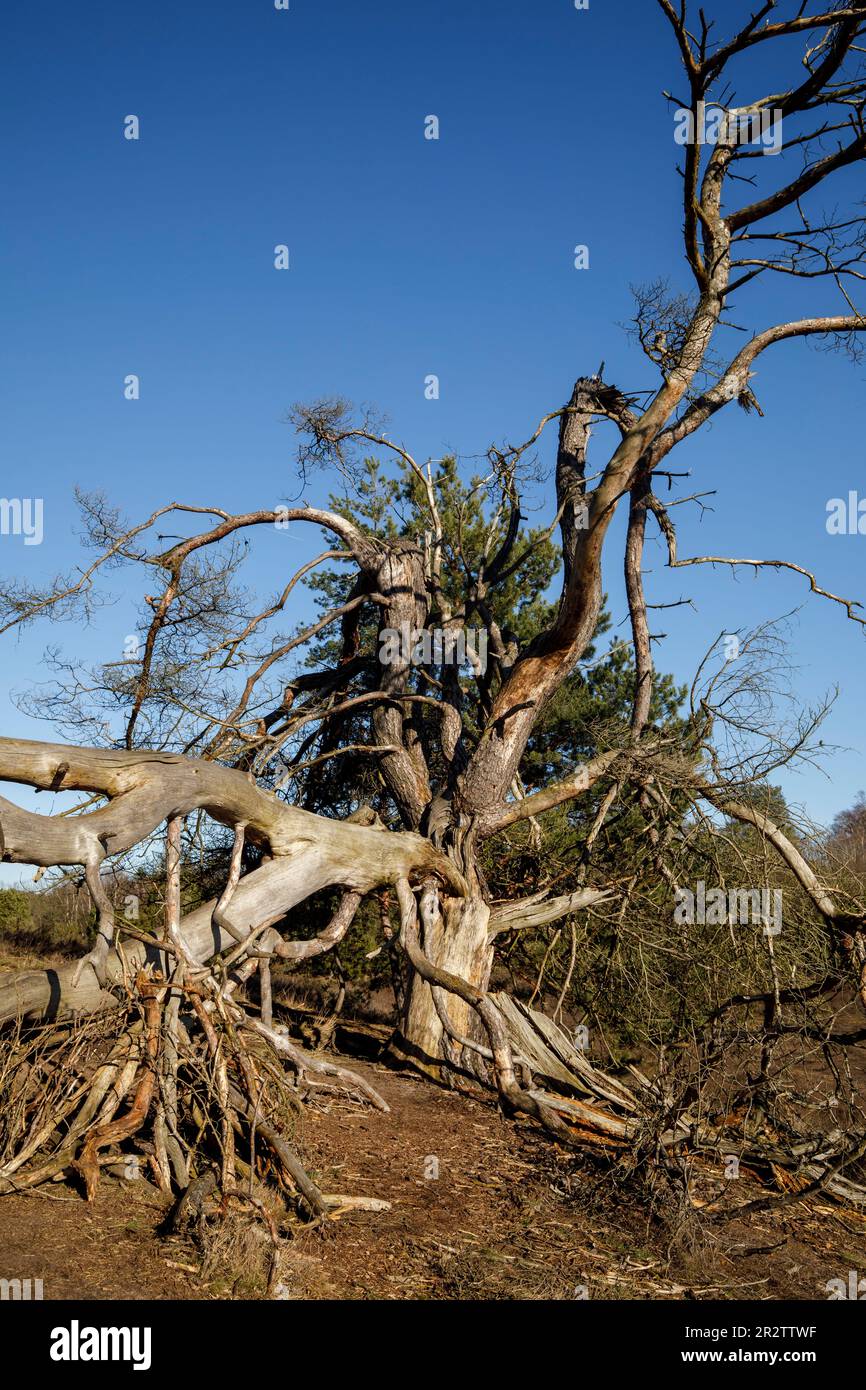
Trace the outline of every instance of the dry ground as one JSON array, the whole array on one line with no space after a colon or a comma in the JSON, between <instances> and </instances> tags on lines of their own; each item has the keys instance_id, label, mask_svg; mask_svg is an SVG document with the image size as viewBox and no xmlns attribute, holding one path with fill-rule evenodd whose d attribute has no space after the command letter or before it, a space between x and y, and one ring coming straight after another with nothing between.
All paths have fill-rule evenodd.
<instances>
[{"instance_id":1,"label":"dry ground","mask_svg":"<svg viewBox=\"0 0 866 1390\"><path fill-rule=\"evenodd\" d=\"M386 1213L350 1214L311 1229L296 1227L283 1267L281 1297L312 1299L600 1299L826 1299L826 1280L863 1269L866 1217L822 1202L708 1229L684 1229L676 1239L599 1171L558 1150L526 1126L503 1120L492 1106L373 1062L350 1062L384 1095L392 1110L387 1115L342 1101L321 1101L306 1115L298 1138L309 1165L325 1190L382 1197L392 1204ZM67 1183L55 1183L37 1193L0 1198L0 1277L42 1278L46 1299L198 1299L261 1296L261 1290L243 1273L201 1268L201 1253L192 1241L160 1233L166 1207L150 1185L105 1179L91 1208ZM744 1199L757 1194L747 1175L737 1183ZM722 1187L721 1171L706 1174L707 1191Z\"/></svg>"}]
</instances>

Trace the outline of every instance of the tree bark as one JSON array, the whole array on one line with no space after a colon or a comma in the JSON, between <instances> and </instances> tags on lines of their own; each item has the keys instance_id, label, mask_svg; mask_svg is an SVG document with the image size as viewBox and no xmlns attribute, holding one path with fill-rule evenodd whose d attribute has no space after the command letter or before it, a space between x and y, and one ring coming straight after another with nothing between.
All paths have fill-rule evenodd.
<instances>
[{"instance_id":1,"label":"tree bark","mask_svg":"<svg viewBox=\"0 0 866 1390\"><path fill-rule=\"evenodd\" d=\"M461 978L479 990L486 992L489 984L494 951L490 928L490 909L479 895L463 899L446 899L443 914L421 914L421 944L426 956L435 966ZM393 1055L437 1077L446 1056L448 1036L429 984L416 972L412 976L400 1028L391 1046ZM455 1034L470 1038L482 1035L476 1012L468 1002L453 995L449 995L439 1002Z\"/></svg>"}]
</instances>

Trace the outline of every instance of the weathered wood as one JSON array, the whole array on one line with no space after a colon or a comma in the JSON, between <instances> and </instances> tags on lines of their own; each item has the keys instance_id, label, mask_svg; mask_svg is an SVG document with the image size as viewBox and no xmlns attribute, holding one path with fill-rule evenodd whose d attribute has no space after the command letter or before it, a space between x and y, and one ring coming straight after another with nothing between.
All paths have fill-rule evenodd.
<instances>
[{"instance_id":1,"label":"weathered wood","mask_svg":"<svg viewBox=\"0 0 866 1390\"><path fill-rule=\"evenodd\" d=\"M494 905L490 911L490 939L508 930L519 929L525 930L548 924L572 913L597 904L611 897L610 890L584 888L568 894L546 897L542 894L526 899Z\"/></svg>"},{"instance_id":2,"label":"weathered wood","mask_svg":"<svg viewBox=\"0 0 866 1390\"><path fill-rule=\"evenodd\" d=\"M636 1113L639 1108L636 1098L624 1085L595 1068L585 1055L576 1048L564 1030L545 1015L529 1008L505 993L497 993L491 996L505 1019L512 1045L527 1061L534 1073L580 1094L604 1101L630 1114Z\"/></svg>"},{"instance_id":3,"label":"weathered wood","mask_svg":"<svg viewBox=\"0 0 866 1390\"><path fill-rule=\"evenodd\" d=\"M341 886L357 894L423 871L436 873L458 893L464 885L455 867L420 834L396 833L319 816L291 807L257 787L243 772L170 754L72 747L29 740L0 738L0 778L41 788L57 787L103 793L110 798L106 807L79 816L40 816L0 798L0 843L5 861L43 865L68 864L96 865L108 855L131 848L164 821L200 808L224 825L245 825L245 835L265 847L273 858L238 882L214 926L215 899L184 917L180 925L182 938L194 959L202 962L255 929L278 922L290 909L324 887ZM58 970L17 972L0 981L0 1022L14 1017L49 1018L111 1006L115 997L101 986L93 970L70 967ZM127 976L148 960L166 972L168 962L158 948L137 940L123 947ZM104 961L105 984L122 985L125 967L115 949Z\"/></svg>"}]
</instances>

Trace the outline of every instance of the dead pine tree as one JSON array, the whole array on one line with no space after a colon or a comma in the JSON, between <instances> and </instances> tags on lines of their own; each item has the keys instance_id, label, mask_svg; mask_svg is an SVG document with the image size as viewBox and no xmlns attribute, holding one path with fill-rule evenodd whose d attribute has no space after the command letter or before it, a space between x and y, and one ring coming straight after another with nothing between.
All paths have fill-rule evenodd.
<instances>
[{"instance_id":1,"label":"dead pine tree","mask_svg":"<svg viewBox=\"0 0 866 1390\"><path fill-rule=\"evenodd\" d=\"M42 816L0 798L4 862L81 868L97 915L95 947L73 968L0 978L0 1020L16 1025L16 1046L26 1049L28 1027L103 1017L114 1009L124 1022L88 1085L54 1094L49 1110L29 1091L0 1171L0 1190L13 1191L75 1166L90 1193L110 1150L149 1124L154 1175L165 1189L181 1189L195 1164L195 1132L209 1131L225 1196L247 1192L260 1146L270 1168L316 1214L345 1206L350 1197L319 1192L286 1137L284 1070L307 1082L342 1086L372 1105L385 1103L358 1078L293 1042L273 1013L272 962L300 962L333 950L348 934L366 898L389 912L408 982L393 1054L428 1073L467 1070L493 1086L505 1113L525 1115L567 1143L636 1144L644 1132L640 1110L651 1083L613 1081L489 986L498 941L561 923L625 920L644 872L674 887L685 807L713 834L713 817L750 827L801 893L817 925L866 998L863 905L839 899L801 843L744 791L744 779L718 756L723 702L696 702L679 732L653 727L656 686L642 556L654 526L667 547L668 564L787 569L859 627L866 626L855 599L830 593L794 558L680 555L674 511L675 450L734 405L750 411L758 429L757 370L771 370L783 343L816 338L856 353L866 322L855 296L865 271L862 208L842 206L850 188L843 171L864 161L866 0L830 7L766 2L738 33L659 0L660 22L670 25L683 109L695 135L681 146L683 254L689 283L678 291L657 282L638 291L634 327L653 374L641 391L581 371L565 404L546 413L527 439L490 448L484 475L467 493L490 500L481 532L467 527L440 474L342 399L293 409L302 475L327 467L352 490L371 451L394 462L424 527L407 535L397 514L372 527L353 518L348 507L263 506L235 515L217 502L170 503L132 526L101 498L82 497L92 558L85 569L40 591L10 582L2 590L2 629L91 611L104 572L116 564L141 575L146 632L138 656L91 674L86 702L74 672L46 709L77 734L77 742L0 738L0 779L52 792L83 793L77 814ZM527 773L531 741L590 649L602 616L604 560L624 567L630 615L631 715L565 774L539 780ZM522 826L542 836L546 815L597 801L579 877L558 892L555 884L494 901L484 863ZM106 869L153 837L165 833L165 918L158 932L147 935L118 915L106 887ZM257 605L234 582L262 528L318 528L327 547ZM179 886L180 836L185 821L224 826L232 837L223 890L212 900L183 913ZM558 593L542 626L526 639L500 622L501 595L525 581L537 553L557 537ZM749 323L751 287L786 276L826 289L826 309L779 323L752 323L744 345L730 350L731 318ZM627 793L643 815L641 865L604 882L592 871L594 852ZM706 105L743 82L742 60L766 55L768 72L789 63L784 90L749 92L712 143L697 134ZM301 630L280 629L295 588L324 563L345 566L341 600ZM538 468L535 450L554 424L558 429L553 523L527 535L521 506ZM363 771L375 795L309 810L292 791L342 763ZM285 927L292 911L330 888L338 903L318 932L294 940ZM695 1128L661 1104L657 1151L682 1144ZM822 1178L842 1182L860 1155L854 1142L833 1153ZM299 673L294 662L325 634L334 659ZM623 554L611 557L608 537L618 507L629 513ZM98 736L105 706L124 711L116 739ZM772 128L781 152L763 159L760 133ZM243 986L260 977L260 1010L250 1007ZM551 1056L559 1049L560 1090L550 1090ZM776 763L751 764L745 782L760 780ZM184 531L167 549L161 531Z\"/></svg>"}]
</instances>

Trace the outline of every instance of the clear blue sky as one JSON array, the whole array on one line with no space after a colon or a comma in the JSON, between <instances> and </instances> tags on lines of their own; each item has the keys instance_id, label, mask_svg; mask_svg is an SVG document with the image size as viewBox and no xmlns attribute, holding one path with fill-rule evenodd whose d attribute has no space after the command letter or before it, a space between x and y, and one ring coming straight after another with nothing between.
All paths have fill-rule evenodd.
<instances>
[{"instance_id":1,"label":"clear blue sky","mask_svg":"<svg viewBox=\"0 0 866 1390\"><path fill-rule=\"evenodd\" d=\"M104 490L134 518L171 498L237 509L274 505L297 490L291 431L282 421L291 402L334 393L379 405L416 456L474 455L495 439L519 440L605 358L607 379L629 389L653 384L652 373L618 326L631 316L630 284L668 275L686 289L671 114L660 90L680 86L674 41L653 0L595 0L581 13L570 0L367 0L293 0L287 13L267 1L76 5L7 0L3 22L2 159L5 328L2 347L3 495L45 498L45 542L39 547L0 537L0 567L38 579L78 562L72 485ZM826 500L865 486L862 369L799 344L765 354L756 384L766 419L731 409L685 453L697 488L718 488L711 514L679 514L681 552L789 557L814 569L828 589L864 598L866 537L827 536ZM791 575L693 571L663 574L661 549L648 585L653 602L691 594L698 608L666 611L659 665L685 680L715 635L806 604L793 629L793 656L804 701L839 681L843 690L824 737L847 748L828 764L829 779L813 772L785 780L787 794L826 822L866 785L863 728L864 636L837 607L808 598L804 582ZM48 639L71 654L116 660L136 606L121 593L92 630L36 628L20 639L6 635L0 659L2 731L48 738L51 729L17 713L10 693L48 675L38 660ZM316 535L263 544L251 573L268 590L319 543ZM800 313L793 290L777 283L743 303L749 329ZM606 583L615 620L624 617L618 528L611 536ZM707 0L724 27L747 13L739 0ZM808 291L805 307L841 311L831 289ZM290 245L291 270L273 269L274 244ZM138 373L142 399L124 401L123 378ZM574 244L589 245L590 270L572 268ZM440 376L440 400L424 400L424 377ZM140 140L122 138L126 115L140 117ZM422 138L427 114L441 121L438 143ZM328 484L317 480L309 498L320 501Z\"/></svg>"}]
</instances>

